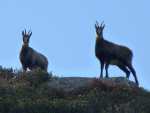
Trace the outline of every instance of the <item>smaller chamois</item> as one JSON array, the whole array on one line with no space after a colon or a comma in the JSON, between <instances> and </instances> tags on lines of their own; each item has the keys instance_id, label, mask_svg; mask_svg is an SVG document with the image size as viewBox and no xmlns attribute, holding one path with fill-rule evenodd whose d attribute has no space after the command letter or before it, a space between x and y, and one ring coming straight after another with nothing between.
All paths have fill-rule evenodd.
<instances>
[{"instance_id":1,"label":"smaller chamois","mask_svg":"<svg viewBox=\"0 0 150 113\"><path fill-rule=\"evenodd\" d=\"M103 69L105 64L106 77L108 77L108 68L111 63L111 65L115 65L117 66L123 71L126 73L126 77L129 78L130 74L130 70L131 71L135 79L136 84L139 85L135 70L134 69L132 65L132 59L133 55L132 51L128 48L124 46L113 43L108 41L104 39L103 35L103 31L105 27L105 24L102 22L100 26L98 22L97 21L95 25L96 33L96 39L95 50L95 54L99 61L100 61L101 69L100 76L102 79L103 75Z\"/></svg>"},{"instance_id":2,"label":"smaller chamois","mask_svg":"<svg viewBox=\"0 0 150 113\"><path fill-rule=\"evenodd\" d=\"M26 30L24 30L23 32L22 30L23 43L20 53L20 61L22 65L23 71L26 71L27 69L27 68L31 70L33 70L39 68L42 70L46 71L47 72L48 65L48 61L46 57L40 53L36 51L30 47L29 46L29 41L32 34L32 32L28 31L30 32L26 32Z\"/></svg>"}]
</instances>

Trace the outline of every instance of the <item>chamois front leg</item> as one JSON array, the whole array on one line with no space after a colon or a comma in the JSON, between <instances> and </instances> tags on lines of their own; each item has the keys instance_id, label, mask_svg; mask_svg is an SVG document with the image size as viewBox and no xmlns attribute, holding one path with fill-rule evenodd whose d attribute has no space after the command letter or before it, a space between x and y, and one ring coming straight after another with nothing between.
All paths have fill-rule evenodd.
<instances>
[{"instance_id":1,"label":"chamois front leg","mask_svg":"<svg viewBox=\"0 0 150 113\"><path fill-rule=\"evenodd\" d=\"M27 71L27 67L23 65L22 68L23 68L23 72L26 72Z\"/></svg>"},{"instance_id":2,"label":"chamois front leg","mask_svg":"<svg viewBox=\"0 0 150 113\"><path fill-rule=\"evenodd\" d=\"M108 71L109 63L106 63L105 65L106 77L106 78L110 77L108 75Z\"/></svg>"},{"instance_id":3,"label":"chamois front leg","mask_svg":"<svg viewBox=\"0 0 150 113\"><path fill-rule=\"evenodd\" d=\"M101 67L100 78L103 78L103 74L104 62L102 60L100 63Z\"/></svg>"}]
</instances>

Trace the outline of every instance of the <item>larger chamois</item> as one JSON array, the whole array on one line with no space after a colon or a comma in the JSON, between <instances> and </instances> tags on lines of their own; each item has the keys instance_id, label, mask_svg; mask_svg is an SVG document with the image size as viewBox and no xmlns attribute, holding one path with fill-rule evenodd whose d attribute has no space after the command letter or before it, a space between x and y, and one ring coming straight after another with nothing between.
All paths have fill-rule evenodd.
<instances>
[{"instance_id":1,"label":"larger chamois","mask_svg":"<svg viewBox=\"0 0 150 113\"><path fill-rule=\"evenodd\" d=\"M20 61L22 65L23 70L26 71L27 69L27 68L31 70L39 68L45 71L47 71L48 65L48 61L46 57L40 53L36 51L30 47L29 46L29 40L32 34L33 33L29 31L29 33L28 31L27 33L26 30L22 31L23 43L20 53Z\"/></svg>"},{"instance_id":2,"label":"larger chamois","mask_svg":"<svg viewBox=\"0 0 150 113\"><path fill-rule=\"evenodd\" d=\"M113 43L108 41L104 39L103 35L103 31L105 27L105 24L102 22L100 26L98 22L97 21L95 25L96 33L96 37L95 54L96 56L100 62L101 68L100 76L102 79L103 75L103 69L105 64L106 77L108 77L108 68L110 64L118 66L120 69L126 73L126 77L129 78L130 72L131 71L135 79L136 84L139 85L135 70L134 69L132 65L132 59L133 55L132 51L128 48L124 46Z\"/></svg>"}]
</instances>

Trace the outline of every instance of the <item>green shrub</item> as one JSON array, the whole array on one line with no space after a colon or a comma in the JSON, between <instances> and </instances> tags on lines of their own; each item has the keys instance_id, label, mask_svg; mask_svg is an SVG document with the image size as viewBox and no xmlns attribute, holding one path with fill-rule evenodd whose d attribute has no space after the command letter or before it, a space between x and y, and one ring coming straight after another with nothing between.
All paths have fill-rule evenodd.
<instances>
[{"instance_id":1,"label":"green shrub","mask_svg":"<svg viewBox=\"0 0 150 113\"><path fill-rule=\"evenodd\" d=\"M111 86L104 84L98 80L94 80L91 87L83 87L72 92L68 94L60 89L50 88L47 84L54 79L52 74L47 73L40 70L36 70L31 72L20 72L22 71L14 72L13 70L7 69L0 67L0 113L150 113L150 92L146 91L142 88L122 86Z\"/></svg>"}]
</instances>

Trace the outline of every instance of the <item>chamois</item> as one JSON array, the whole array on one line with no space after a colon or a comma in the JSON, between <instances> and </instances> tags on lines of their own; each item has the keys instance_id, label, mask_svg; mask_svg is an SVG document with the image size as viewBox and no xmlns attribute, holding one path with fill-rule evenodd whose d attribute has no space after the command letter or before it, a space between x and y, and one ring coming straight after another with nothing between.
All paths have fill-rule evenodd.
<instances>
[{"instance_id":1,"label":"chamois","mask_svg":"<svg viewBox=\"0 0 150 113\"><path fill-rule=\"evenodd\" d=\"M27 69L27 68L31 70L33 70L39 68L42 70L47 71L48 63L48 61L46 57L40 53L36 51L30 47L29 46L29 40L32 34L32 32L31 31L27 32L26 31L25 29L23 32L22 30L23 43L20 53L20 61L22 65L23 71L26 71Z\"/></svg>"},{"instance_id":2,"label":"chamois","mask_svg":"<svg viewBox=\"0 0 150 113\"><path fill-rule=\"evenodd\" d=\"M115 65L117 66L123 71L126 73L126 78L130 79L129 78L130 74L131 71L135 79L136 84L139 85L135 70L134 69L132 65L132 60L133 54L131 50L127 47L120 45L114 43L109 41L105 40L103 36L103 31L105 27L105 25L103 21L100 26L97 20L95 25L96 33L96 39L95 50L95 54L97 58L100 62L101 67L100 78L104 77L103 76L103 69L105 65L106 77L108 77L108 68L111 63L111 65Z\"/></svg>"}]
</instances>

